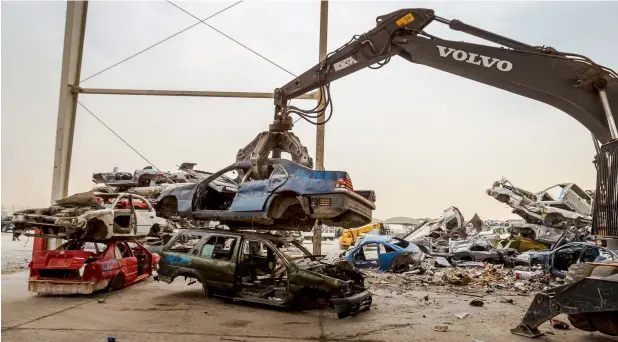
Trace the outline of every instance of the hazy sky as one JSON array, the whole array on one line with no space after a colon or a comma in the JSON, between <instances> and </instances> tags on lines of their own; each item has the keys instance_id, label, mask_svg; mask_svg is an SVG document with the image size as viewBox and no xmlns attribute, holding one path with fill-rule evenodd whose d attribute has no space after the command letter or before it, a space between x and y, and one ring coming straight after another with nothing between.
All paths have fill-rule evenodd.
<instances>
[{"instance_id":1,"label":"hazy sky","mask_svg":"<svg viewBox=\"0 0 618 342\"><path fill-rule=\"evenodd\" d=\"M374 189L378 195L375 217L385 219L392 216L437 217L446 206L458 206L467 219L477 211L482 218L511 218L510 209L486 195L485 190L504 175L517 185L535 191L559 182L576 182L586 189L594 188L595 170L592 162L594 151L589 132L571 117L548 105L394 57L388 66L379 70L363 70L331 84L335 113L326 128L325 168L348 171L356 189ZM2 206L48 206L50 196L66 3L62 2L1 2L2 108ZM272 100L81 95L79 100L161 169L173 170L182 162L196 162L200 170L215 171L234 162L236 152L270 124L273 112ZM598 63L617 68L618 2L366 2L330 1L328 51L336 49L353 36L375 27L375 17L406 7L433 8L438 16L458 20L534 45L549 45L559 50L587 55ZM105 88L173 89L270 92L293 78L206 26L202 24L117 67L83 83L82 87ZM319 6L318 1L270 1L247 0L207 22L298 75L318 62ZM90 2L82 72L83 79L197 21L166 2L105 2ZM92 173L110 170L115 166L129 173L148 164L81 108L78 107L69 194L90 189ZM180 6L202 19L234 2L176 2ZM294 130L315 159L315 127L300 120ZM435 22L427 31L442 38L475 42L480 41ZM295 105L314 107L314 101L298 100Z\"/></svg>"}]
</instances>

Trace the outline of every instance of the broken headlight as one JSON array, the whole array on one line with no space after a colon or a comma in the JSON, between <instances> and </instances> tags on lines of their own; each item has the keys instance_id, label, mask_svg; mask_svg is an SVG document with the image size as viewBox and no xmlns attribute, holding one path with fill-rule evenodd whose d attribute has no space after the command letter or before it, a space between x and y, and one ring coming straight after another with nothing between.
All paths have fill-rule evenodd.
<instances>
[{"instance_id":1,"label":"broken headlight","mask_svg":"<svg viewBox=\"0 0 618 342\"><path fill-rule=\"evenodd\" d=\"M351 281L336 280L338 281L336 283L338 286L341 294L344 295L351 293L351 284L350 286Z\"/></svg>"},{"instance_id":2,"label":"broken headlight","mask_svg":"<svg viewBox=\"0 0 618 342\"><path fill-rule=\"evenodd\" d=\"M83 277L86 266L85 264L79 269L79 273L80 277Z\"/></svg>"}]
</instances>

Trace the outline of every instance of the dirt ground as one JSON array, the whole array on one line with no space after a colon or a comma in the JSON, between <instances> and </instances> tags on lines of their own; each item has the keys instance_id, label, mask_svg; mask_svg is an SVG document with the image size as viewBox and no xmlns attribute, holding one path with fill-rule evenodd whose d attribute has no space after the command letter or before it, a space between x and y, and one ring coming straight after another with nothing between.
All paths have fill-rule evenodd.
<instances>
[{"instance_id":1,"label":"dirt ground","mask_svg":"<svg viewBox=\"0 0 618 342\"><path fill-rule=\"evenodd\" d=\"M2 275L2 341L106 341L108 336L114 336L117 341L249 341L459 341L533 341L510 333L509 328L516 326L526 309L532 297L514 296L515 305L500 303L500 297L484 296L484 307L473 307L468 304L473 297L452 293L437 293L438 289L408 292L403 296L394 296L376 290L373 307L359 316L338 320L334 311L326 310L295 313L201 297L199 284L188 286L180 279L169 285L149 280L114 293L89 296L60 297L38 296L27 291L27 270ZM544 323L541 330L549 333L535 341L568 342L597 342L618 340L598 333L591 334L574 329L557 330ZM448 332L432 331L432 325L448 325ZM455 313L469 312L469 317L457 319ZM104 303L99 303L99 298L105 298Z\"/></svg>"},{"instance_id":2,"label":"dirt ground","mask_svg":"<svg viewBox=\"0 0 618 342\"><path fill-rule=\"evenodd\" d=\"M2 273L8 273L27 268L30 261L32 252L33 238L28 238L23 236L18 240L13 241L12 237L12 233L1 233L1 266Z\"/></svg>"}]
</instances>

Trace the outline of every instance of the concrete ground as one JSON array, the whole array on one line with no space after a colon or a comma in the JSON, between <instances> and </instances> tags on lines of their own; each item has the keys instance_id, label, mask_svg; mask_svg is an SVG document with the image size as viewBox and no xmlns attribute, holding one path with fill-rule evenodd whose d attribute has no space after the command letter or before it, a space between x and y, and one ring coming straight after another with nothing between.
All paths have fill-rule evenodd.
<instances>
[{"instance_id":1,"label":"concrete ground","mask_svg":"<svg viewBox=\"0 0 618 342\"><path fill-rule=\"evenodd\" d=\"M452 293L439 293L423 288L417 292L408 292L403 296L375 295L372 309L355 317L338 320L335 313L329 310L294 313L201 297L199 284L188 286L180 279L169 285L149 280L114 293L89 296L59 297L39 296L27 291L27 271L2 275L2 341L106 341L108 336L114 336L117 341L167 341L359 341L485 341L533 341L510 333L509 328L516 326L532 298L514 296L515 305L500 303L500 298L485 296L485 307L474 307L467 305L474 297ZM598 333L591 334L574 329L557 330L544 323L540 329L549 333L535 341L566 342L597 342L618 340ZM432 325L448 325L449 332L437 332L432 330ZM470 316L459 320L454 313L469 312ZM97 301L105 296L103 304ZM429 300L422 299L428 294Z\"/></svg>"}]
</instances>

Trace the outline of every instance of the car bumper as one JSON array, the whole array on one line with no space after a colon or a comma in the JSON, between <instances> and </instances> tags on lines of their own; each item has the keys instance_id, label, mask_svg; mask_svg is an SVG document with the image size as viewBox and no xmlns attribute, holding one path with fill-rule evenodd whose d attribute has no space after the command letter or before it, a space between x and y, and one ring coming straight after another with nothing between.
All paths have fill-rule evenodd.
<instances>
[{"instance_id":1,"label":"car bumper","mask_svg":"<svg viewBox=\"0 0 618 342\"><path fill-rule=\"evenodd\" d=\"M28 287L28 291L44 294L60 295L81 294L90 294L96 291L103 290L108 286L110 279L102 279L104 280L92 281L81 281L47 280L29 280Z\"/></svg>"},{"instance_id":2,"label":"car bumper","mask_svg":"<svg viewBox=\"0 0 618 342\"><path fill-rule=\"evenodd\" d=\"M331 298L331 302L333 303L339 319L345 318L349 316L356 316L360 312L365 310L369 310L372 303L371 293L367 290L364 291L349 297L339 298Z\"/></svg>"},{"instance_id":3,"label":"car bumper","mask_svg":"<svg viewBox=\"0 0 618 342\"><path fill-rule=\"evenodd\" d=\"M338 191L338 192L326 194L315 194L307 196L311 207L311 218L318 219L333 220L333 225L341 219L343 224L337 226L350 227L356 227L371 221L372 216L372 212L375 208L375 205L361 196L352 192L346 191ZM352 222L344 222L348 220Z\"/></svg>"}]
</instances>

